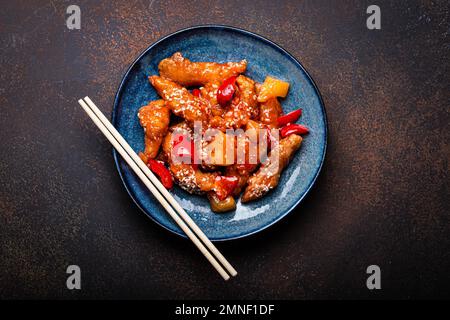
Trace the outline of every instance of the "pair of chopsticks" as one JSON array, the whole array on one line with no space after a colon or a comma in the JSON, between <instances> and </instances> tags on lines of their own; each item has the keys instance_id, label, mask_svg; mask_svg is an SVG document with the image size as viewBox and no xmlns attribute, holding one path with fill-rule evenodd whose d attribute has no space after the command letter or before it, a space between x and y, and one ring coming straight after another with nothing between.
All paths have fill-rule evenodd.
<instances>
[{"instance_id":1,"label":"pair of chopsticks","mask_svg":"<svg viewBox=\"0 0 450 320\"><path fill-rule=\"evenodd\" d=\"M100 130L127 163L174 220L223 278L224 280L228 280L232 276L236 276L237 272L213 244L178 203L168 191L134 151L120 134L92 101L88 96L83 99L78 100L78 102Z\"/></svg>"}]
</instances>

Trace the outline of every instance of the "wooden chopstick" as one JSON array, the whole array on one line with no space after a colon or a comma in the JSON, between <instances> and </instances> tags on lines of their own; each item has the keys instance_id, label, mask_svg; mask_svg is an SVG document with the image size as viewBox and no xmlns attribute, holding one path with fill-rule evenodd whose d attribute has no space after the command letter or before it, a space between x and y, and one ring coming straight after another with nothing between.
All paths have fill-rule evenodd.
<instances>
[{"instance_id":1,"label":"wooden chopstick","mask_svg":"<svg viewBox=\"0 0 450 320\"><path fill-rule=\"evenodd\" d=\"M157 199L163 206L174 220L205 256L226 281L230 278L223 268L205 247L196 236L198 236L228 271L233 276L237 275L236 271L223 256L195 223L187 214L153 174L132 149L129 145L117 131L108 120L87 96L83 102L82 98L78 101L85 111L114 147ZM168 200L177 209L178 213L169 205ZM192 229L192 230L185 224L187 223Z\"/></svg>"}]
</instances>

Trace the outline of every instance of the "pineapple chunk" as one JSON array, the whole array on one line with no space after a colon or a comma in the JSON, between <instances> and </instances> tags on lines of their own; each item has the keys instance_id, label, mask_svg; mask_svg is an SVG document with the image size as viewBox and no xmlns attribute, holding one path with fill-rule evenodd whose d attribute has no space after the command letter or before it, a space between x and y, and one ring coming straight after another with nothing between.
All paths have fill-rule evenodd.
<instances>
[{"instance_id":1,"label":"pineapple chunk","mask_svg":"<svg viewBox=\"0 0 450 320\"><path fill-rule=\"evenodd\" d=\"M260 89L260 91L258 97L258 102L265 102L274 97L286 97L289 87L289 83L269 76L267 76L265 80Z\"/></svg>"},{"instance_id":2,"label":"pineapple chunk","mask_svg":"<svg viewBox=\"0 0 450 320\"><path fill-rule=\"evenodd\" d=\"M234 141L234 137L217 130L217 134L215 135L214 140L204 147L203 152L203 160L207 165L228 166L234 164L234 147L235 149Z\"/></svg>"}]
</instances>

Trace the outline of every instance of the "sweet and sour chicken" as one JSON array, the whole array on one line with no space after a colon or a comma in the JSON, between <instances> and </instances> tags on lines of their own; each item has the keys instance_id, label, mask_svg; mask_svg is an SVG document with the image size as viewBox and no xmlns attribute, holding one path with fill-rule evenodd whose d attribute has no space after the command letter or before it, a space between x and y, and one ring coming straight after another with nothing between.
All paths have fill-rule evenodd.
<instances>
[{"instance_id":1,"label":"sweet and sour chicken","mask_svg":"<svg viewBox=\"0 0 450 320\"><path fill-rule=\"evenodd\" d=\"M242 192L242 202L254 201L262 197L278 185L282 172L301 145L302 139L300 135L308 133L308 127L295 123L303 112L299 109L284 115L279 99L286 97L289 87L288 83L269 76L261 84L244 75L247 67L247 61L219 63L213 62L192 62L178 52L158 63L159 75L149 75L149 81L161 98L139 109L138 116L140 123L144 130L145 149L139 156L159 178L165 187L172 188L173 182L190 193L205 194L209 200L213 211L220 212L234 210L236 206L235 198L239 198Z\"/></svg>"}]
</instances>

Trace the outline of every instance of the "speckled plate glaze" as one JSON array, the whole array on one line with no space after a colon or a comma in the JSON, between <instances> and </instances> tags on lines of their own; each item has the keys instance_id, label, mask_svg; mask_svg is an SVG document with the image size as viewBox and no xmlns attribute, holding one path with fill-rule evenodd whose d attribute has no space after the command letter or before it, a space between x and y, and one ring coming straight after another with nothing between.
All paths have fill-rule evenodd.
<instances>
[{"instance_id":1,"label":"speckled plate glaze","mask_svg":"<svg viewBox=\"0 0 450 320\"><path fill-rule=\"evenodd\" d=\"M247 59L248 65L246 75L259 82L263 82L267 75L286 80L290 85L289 95L282 102L283 109L286 113L301 107L303 112L300 122L310 127L310 134L305 137L301 147L287 168L282 174L279 186L263 198L247 204L237 203L237 209L231 213L217 214L212 212L206 197L192 195L175 186L172 192L175 198L211 240L219 241L240 238L253 234L266 228L283 218L297 206L311 188L319 173L326 153L327 126L324 106L319 91L309 75L297 60L278 45L254 33L227 26L208 25L188 28L165 37L148 47L133 63L126 73L116 94L112 116L113 124L136 152L144 150L144 135L137 116L138 109L152 100L159 99L158 95L149 83L147 77L158 72L157 66L160 61L178 51L193 61L210 61L223 62ZM161 226L179 235L185 235L117 153L113 151L117 169L129 194L141 210Z\"/></svg>"}]
</instances>

